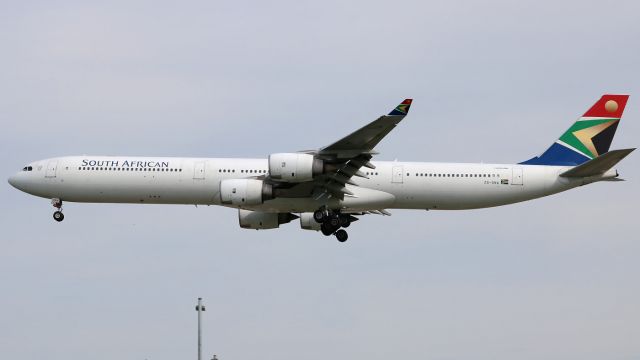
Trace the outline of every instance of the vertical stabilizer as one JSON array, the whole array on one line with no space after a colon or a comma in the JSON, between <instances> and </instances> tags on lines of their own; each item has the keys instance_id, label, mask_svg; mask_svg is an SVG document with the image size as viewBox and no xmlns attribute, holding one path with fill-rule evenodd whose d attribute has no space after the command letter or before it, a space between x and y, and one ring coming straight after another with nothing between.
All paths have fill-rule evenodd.
<instances>
[{"instance_id":1,"label":"vertical stabilizer","mask_svg":"<svg viewBox=\"0 0 640 360\"><path fill-rule=\"evenodd\" d=\"M603 96L557 140L541 155L528 160L521 164L542 165L552 165L573 166L581 164L608 152L628 99L628 95L608 95Z\"/></svg>"}]
</instances>

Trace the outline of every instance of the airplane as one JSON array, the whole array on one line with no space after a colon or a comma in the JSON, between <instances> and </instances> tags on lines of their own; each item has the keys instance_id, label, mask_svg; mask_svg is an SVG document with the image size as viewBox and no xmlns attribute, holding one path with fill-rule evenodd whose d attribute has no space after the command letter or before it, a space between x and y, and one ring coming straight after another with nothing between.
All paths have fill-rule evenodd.
<instances>
[{"instance_id":1,"label":"airplane","mask_svg":"<svg viewBox=\"0 0 640 360\"><path fill-rule=\"evenodd\" d=\"M628 95L611 95L605 94L541 155L515 164L492 164L373 161L376 145L402 121L409 111L413 99L406 99L390 112L338 141L317 150L270 154L267 159L146 157L120 156L75 156L51 158L32 162L7 180L12 186L29 194L50 199L56 210L52 216L59 222L65 218L62 209L63 202L216 205L238 209L239 226L246 229L273 229L298 218L302 229L320 231L326 236L334 235L341 243L348 239L346 228L360 216L368 214L390 215L388 209L457 210L485 208L511 204L547 196L599 181L623 181L613 167L636 148L608 151L628 100Z\"/></svg>"}]
</instances>

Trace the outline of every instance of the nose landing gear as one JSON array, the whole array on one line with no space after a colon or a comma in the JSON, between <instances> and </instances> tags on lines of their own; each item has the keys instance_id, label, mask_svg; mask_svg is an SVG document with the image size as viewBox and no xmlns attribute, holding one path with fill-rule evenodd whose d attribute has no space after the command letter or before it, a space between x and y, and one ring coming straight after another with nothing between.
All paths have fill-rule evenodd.
<instances>
[{"instance_id":1,"label":"nose landing gear","mask_svg":"<svg viewBox=\"0 0 640 360\"><path fill-rule=\"evenodd\" d=\"M60 222L64 220L64 214L60 211L55 211L53 215L54 220Z\"/></svg>"},{"instance_id":2,"label":"nose landing gear","mask_svg":"<svg viewBox=\"0 0 640 360\"><path fill-rule=\"evenodd\" d=\"M64 220L64 215L62 212L62 200L56 198L51 200L52 206L58 209L58 210L54 212L53 217L57 222L60 222Z\"/></svg>"}]
</instances>

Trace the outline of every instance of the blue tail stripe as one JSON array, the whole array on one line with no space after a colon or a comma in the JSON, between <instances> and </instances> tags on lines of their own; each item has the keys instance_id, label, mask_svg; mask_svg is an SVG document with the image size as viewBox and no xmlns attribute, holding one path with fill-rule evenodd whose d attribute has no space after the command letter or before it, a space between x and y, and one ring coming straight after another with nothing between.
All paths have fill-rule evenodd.
<instances>
[{"instance_id":1,"label":"blue tail stripe","mask_svg":"<svg viewBox=\"0 0 640 360\"><path fill-rule=\"evenodd\" d=\"M520 163L526 165L544 165L567 166L577 166L591 159L582 154L557 143L555 143L541 155Z\"/></svg>"},{"instance_id":2,"label":"blue tail stripe","mask_svg":"<svg viewBox=\"0 0 640 360\"><path fill-rule=\"evenodd\" d=\"M399 111L396 109L392 110L388 115L390 116L403 115L408 115L404 112Z\"/></svg>"}]
</instances>

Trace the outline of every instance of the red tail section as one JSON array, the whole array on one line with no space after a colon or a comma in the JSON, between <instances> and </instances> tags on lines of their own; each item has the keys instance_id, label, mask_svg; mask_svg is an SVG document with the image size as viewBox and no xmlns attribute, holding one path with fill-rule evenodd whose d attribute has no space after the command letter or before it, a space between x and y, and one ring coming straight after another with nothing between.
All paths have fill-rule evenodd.
<instances>
[{"instance_id":1,"label":"red tail section","mask_svg":"<svg viewBox=\"0 0 640 360\"><path fill-rule=\"evenodd\" d=\"M592 117L615 118L621 118L628 99L630 95L613 95L605 94L582 116L585 117Z\"/></svg>"}]
</instances>

